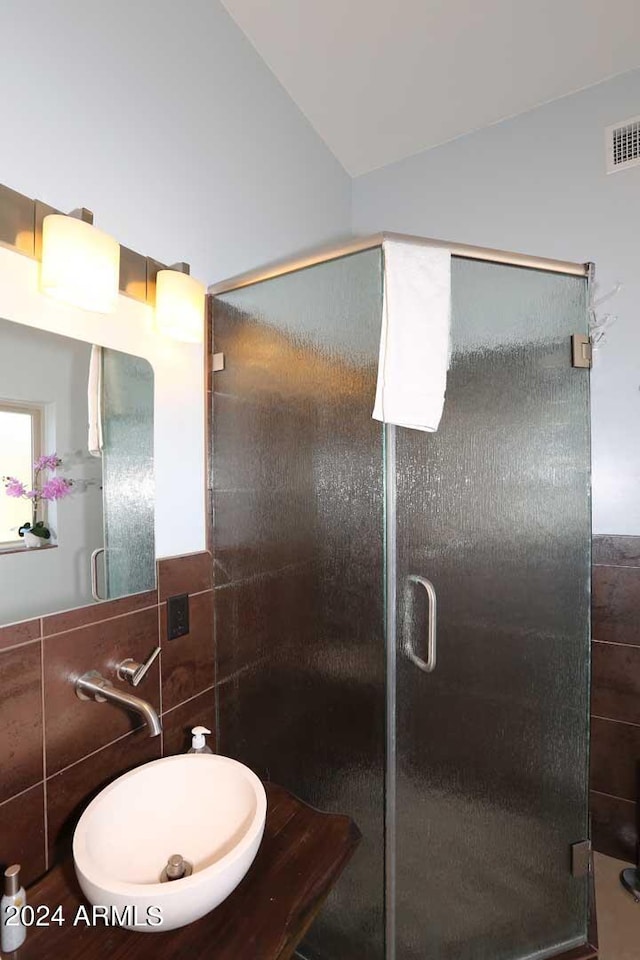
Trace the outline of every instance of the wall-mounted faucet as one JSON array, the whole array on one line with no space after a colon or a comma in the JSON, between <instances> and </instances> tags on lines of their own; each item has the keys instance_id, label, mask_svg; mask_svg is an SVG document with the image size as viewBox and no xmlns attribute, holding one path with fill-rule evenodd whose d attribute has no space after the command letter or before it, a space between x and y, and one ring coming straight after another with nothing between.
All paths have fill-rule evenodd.
<instances>
[{"instance_id":1,"label":"wall-mounted faucet","mask_svg":"<svg viewBox=\"0 0 640 960\"><path fill-rule=\"evenodd\" d=\"M157 646L144 663L140 663L130 658L124 660L117 666L117 674L120 679L129 682L132 686L137 687L145 677L154 661L159 655L161 651L161 647Z\"/></svg>"},{"instance_id":2,"label":"wall-mounted faucet","mask_svg":"<svg viewBox=\"0 0 640 960\"><path fill-rule=\"evenodd\" d=\"M162 729L160 718L150 703L125 691L117 689L97 671L89 671L76 680L75 687L76 694L82 700L93 700L100 703L109 702L118 704L142 717L146 723L151 737L159 735ZM154 653L153 659L158 655Z\"/></svg>"}]
</instances>

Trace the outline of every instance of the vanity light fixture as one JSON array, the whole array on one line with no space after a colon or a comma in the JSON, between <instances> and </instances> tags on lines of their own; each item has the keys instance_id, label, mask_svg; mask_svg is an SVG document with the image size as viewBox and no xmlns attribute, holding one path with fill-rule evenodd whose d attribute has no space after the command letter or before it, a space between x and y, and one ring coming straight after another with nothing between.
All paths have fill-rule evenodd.
<instances>
[{"instance_id":1,"label":"vanity light fixture","mask_svg":"<svg viewBox=\"0 0 640 960\"><path fill-rule=\"evenodd\" d=\"M176 340L193 343L202 343L204 334L205 285L189 276L189 264L180 263L169 268L158 271L156 278L156 292L155 323L157 331Z\"/></svg>"},{"instance_id":2,"label":"vanity light fixture","mask_svg":"<svg viewBox=\"0 0 640 960\"><path fill-rule=\"evenodd\" d=\"M93 312L110 313L116 310L119 285L120 245L115 239L93 226L93 213L83 208L68 215L51 214L43 218L40 286L42 291L53 298Z\"/></svg>"}]
</instances>

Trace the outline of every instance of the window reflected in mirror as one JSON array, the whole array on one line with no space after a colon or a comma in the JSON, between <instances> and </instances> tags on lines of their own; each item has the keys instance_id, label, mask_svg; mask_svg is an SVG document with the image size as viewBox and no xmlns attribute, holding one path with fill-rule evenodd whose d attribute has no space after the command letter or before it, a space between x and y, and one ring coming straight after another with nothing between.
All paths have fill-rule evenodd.
<instances>
[{"instance_id":1,"label":"window reflected in mirror","mask_svg":"<svg viewBox=\"0 0 640 960\"><path fill-rule=\"evenodd\" d=\"M3 477L14 478L25 485L27 490L33 487L34 472L33 465L42 452L42 407L38 405L21 403L14 399L6 400L0 399L0 449L2 457ZM16 497L0 496L0 547L20 546L19 528L25 521L25 505Z\"/></svg>"}]
</instances>

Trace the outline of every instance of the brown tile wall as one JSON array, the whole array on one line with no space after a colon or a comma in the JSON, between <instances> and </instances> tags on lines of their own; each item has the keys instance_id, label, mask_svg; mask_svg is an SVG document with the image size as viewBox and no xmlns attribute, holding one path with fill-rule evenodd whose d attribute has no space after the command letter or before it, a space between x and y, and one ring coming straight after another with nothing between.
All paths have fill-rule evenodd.
<instances>
[{"instance_id":1,"label":"brown tile wall","mask_svg":"<svg viewBox=\"0 0 640 960\"><path fill-rule=\"evenodd\" d=\"M68 852L74 825L89 800L108 782L139 763L188 750L192 725L203 724L215 732L216 708L212 565L209 552L159 560L157 590L0 628L0 868L13 861L22 863L24 882L30 883ZM113 705L79 701L72 681L87 670L97 670L120 686L114 675L115 664L127 657L143 660L159 643L163 651L141 686L138 694L151 702L162 715L163 735L151 739L131 714ZM190 634L168 642L166 627L167 597L189 593Z\"/></svg>"},{"instance_id":2,"label":"brown tile wall","mask_svg":"<svg viewBox=\"0 0 640 960\"><path fill-rule=\"evenodd\" d=\"M158 590L0 628L0 866L16 861L23 863L25 883L32 882L67 851L74 824L87 802L106 782L144 761L188 750L190 728L200 722L215 731L216 705L216 671L213 635L214 597L210 554L206 552L158 561ZM591 809L595 850L634 861L638 842L638 799L640 795L640 537L600 536L594 538L592 656ZM143 660L158 642L164 651L139 692L162 712L162 737L151 740L132 715L112 705L78 701L70 678L93 668L112 678L115 663L128 656ZM166 598L184 592L190 593L190 635L168 642L166 634ZM234 648L221 650L219 683L227 683L244 664L235 663ZM218 593L216 605L237 600L228 587ZM240 606L237 612L240 620L252 615Z\"/></svg>"},{"instance_id":3,"label":"brown tile wall","mask_svg":"<svg viewBox=\"0 0 640 960\"><path fill-rule=\"evenodd\" d=\"M591 809L593 842L596 851L635 862L638 843L638 813L640 793L640 536L595 536L593 544L592 672L591 737Z\"/></svg>"}]
</instances>

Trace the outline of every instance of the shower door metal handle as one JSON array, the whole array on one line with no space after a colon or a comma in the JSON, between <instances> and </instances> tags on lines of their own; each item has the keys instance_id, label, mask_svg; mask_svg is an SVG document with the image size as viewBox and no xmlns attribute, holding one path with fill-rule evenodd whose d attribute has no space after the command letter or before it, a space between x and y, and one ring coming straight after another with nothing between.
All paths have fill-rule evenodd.
<instances>
[{"instance_id":1,"label":"shower door metal handle","mask_svg":"<svg viewBox=\"0 0 640 960\"><path fill-rule=\"evenodd\" d=\"M414 648L414 638L410 635L411 631L406 631L405 638L405 651L410 660L421 670L428 673L432 672L436 666L437 640L437 604L435 588L427 578L417 575L409 575L408 580L412 583L418 584L424 588L427 594L429 606L428 611L427 654L427 659L425 660L417 654Z\"/></svg>"},{"instance_id":2,"label":"shower door metal handle","mask_svg":"<svg viewBox=\"0 0 640 960\"><path fill-rule=\"evenodd\" d=\"M92 552L90 564L91 568L91 590L93 599L98 602L102 601L106 598L99 596L98 581L98 557L106 552L104 546L96 549Z\"/></svg>"}]
</instances>

